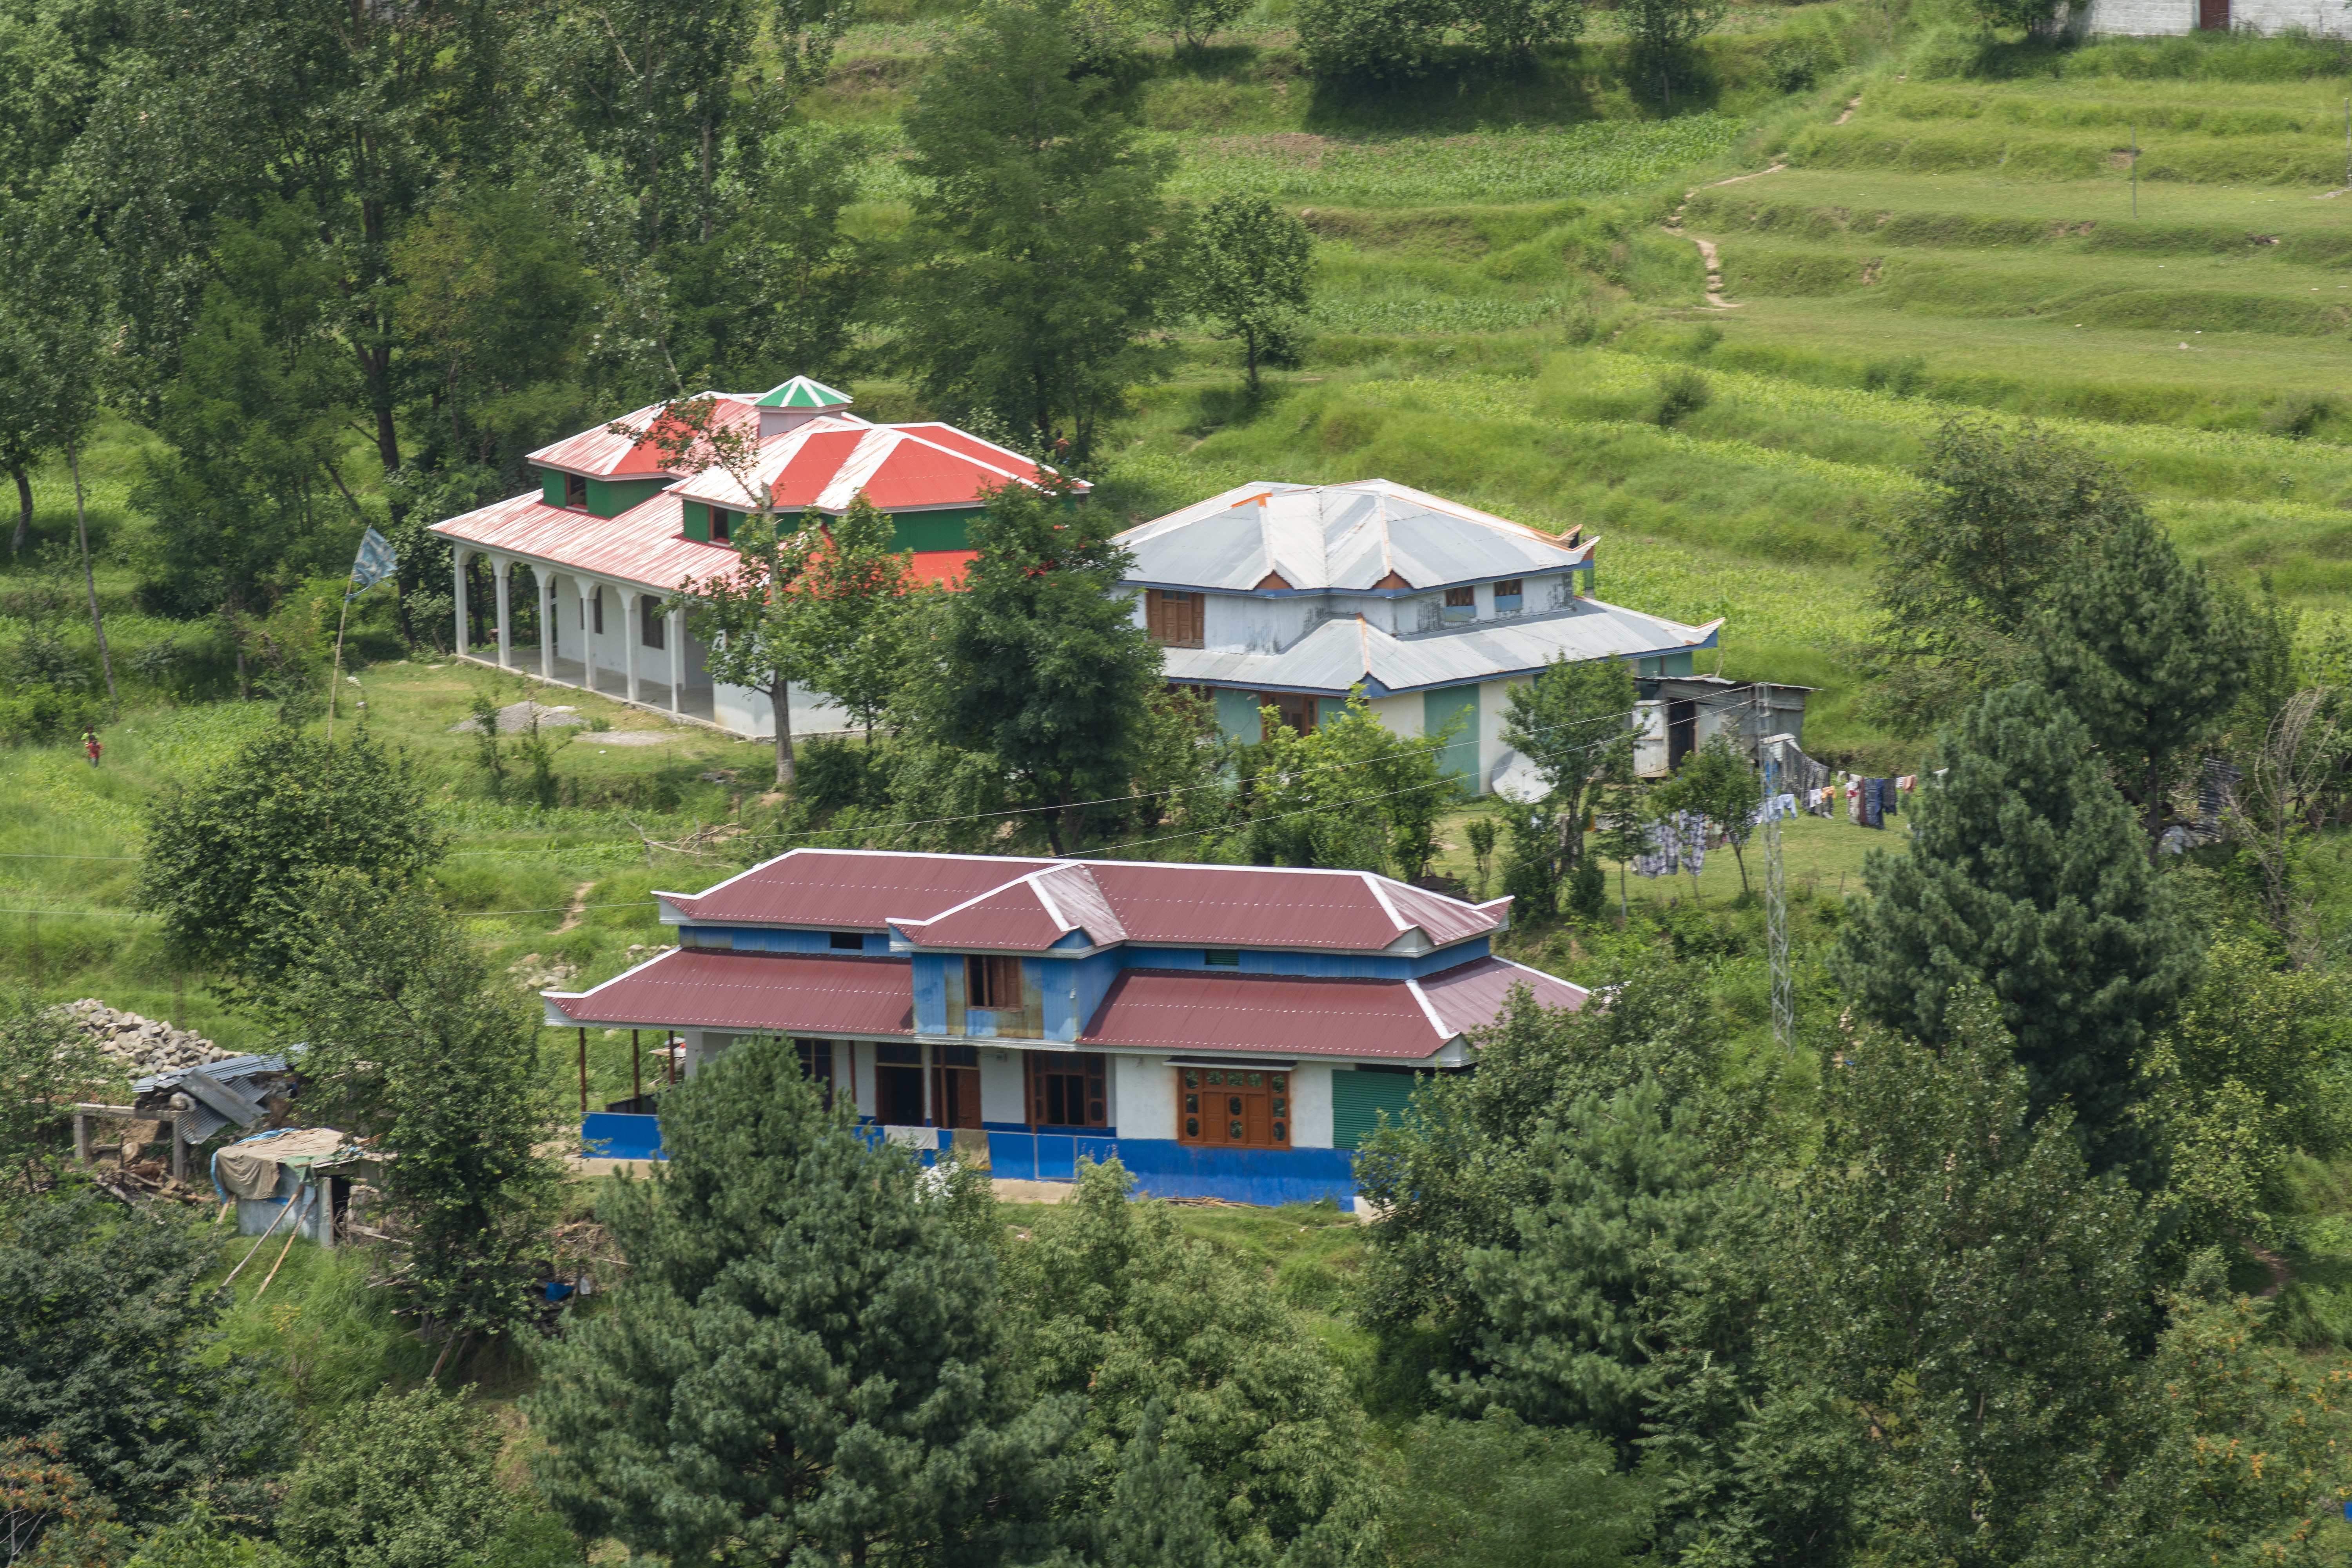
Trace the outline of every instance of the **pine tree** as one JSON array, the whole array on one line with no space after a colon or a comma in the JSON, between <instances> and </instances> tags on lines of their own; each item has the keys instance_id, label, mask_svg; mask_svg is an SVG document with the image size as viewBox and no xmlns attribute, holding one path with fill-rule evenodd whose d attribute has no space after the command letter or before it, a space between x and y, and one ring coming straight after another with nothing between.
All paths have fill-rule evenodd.
<instances>
[{"instance_id":1,"label":"pine tree","mask_svg":"<svg viewBox=\"0 0 2352 1568\"><path fill-rule=\"evenodd\" d=\"M549 1444L540 1471L548 1500L579 1533L674 1562L1027 1562L1052 1549L1045 1511L1064 1480L1058 1455L1072 1423L1071 1400L1024 1398L1003 1353L991 1256L956 1230L905 1151L865 1142L840 1113L822 1110L788 1039L742 1042L665 1100L666 1165L647 1183L624 1183L601 1211L632 1269L608 1309L550 1346L531 1418Z\"/></svg>"},{"instance_id":2,"label":"pine tree","mask_svg":"<svg viewBox=\"0 0 2352 1568\"><path fill-rule=\"evenodd\" d=\"M2042 680L2077 712L2138 808L2143 829L2152 839L2164 829L2168 794L2194 749L2219 734L2247 679L2255 652L2256 628L2238 605L2213 591L2198 566L2184 562L2155 520L2137 509L2104 541L2074 590L2055 597L2041 626Z\"/></svg>"},{"instance_id":3,"label":"pine tree","mask_svg":"<svg viewBox=\"0 0 2352 1568\"><path fill-rule=\"evenodd\" d=\"M1161 190L1173 153L1144 142L1113 105L1113 82L1087 66L1066 0L987 7L929 70L904 128L914 155L907 167L928 184L915 202L912 237L926 258L907 281L904 352L927 398L939 406L986 409L1084 464L1103 422L1124 407L1129 388L1166 373L1167 349L1143 342L1178 291Z\"/></svg>"},{"instance_id":4,"label":"pine tree","mask_svg":"<svg viewBox=\"0 0 2352 1568\"><path fill-rule=\"evenodd\" d=\"M940 626L930 687L911 707L926 737L965 752L990 753L1039 801L1064 807L1048 825L1056 854L1077 847L1085 826L1081 800L1127 795L1147 733L1149 700L1160 684L1159 647L1135 620L1129 598L1113 592L1132 557L1115 541L1118 520L1103 509L1067 506L1060 494L1010 483L989 496L985 513L972 522L969 541L979 555L967 571L965 590L948 600Z\"/></svg>"},{"instance_id":5,"label":"pine tree","mask_svg":"<svg viewBox=\"0 0 2352 1568\"><path fill-rule=\"evenodd\" d=\"M2141 1135L2128 1121L2137 1058L2153 1029L2160 1027L2194 974L2196 943L2150 867L2126 804L2106 779L2082 721L2043 690L2023 685L1999 689L1970 709L1940 742L1948 775L1917 794L1907 852L1873 851L1864 874L1874 898L1843 934L1833 967L1865 1015L1931 1044L1947 1038L1948 1008L1963 985L1979 981L1990 989L2026 1075L2035 1113L2070 1100L2095 1168L2141 1160Z\"/></svg>"}]
</instances>

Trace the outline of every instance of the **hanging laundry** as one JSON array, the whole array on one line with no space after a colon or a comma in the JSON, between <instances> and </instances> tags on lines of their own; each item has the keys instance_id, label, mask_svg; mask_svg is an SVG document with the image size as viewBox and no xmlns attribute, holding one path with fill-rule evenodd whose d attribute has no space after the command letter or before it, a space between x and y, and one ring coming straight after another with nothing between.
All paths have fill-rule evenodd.
<instances>
[{"instance_id":1,"label":"hanging laundry","mask_svg":"<svg viewBox=\"0 0 2352 1568\"><path fill-rule=\"evenodd\" d=\"M1874 778L1862 779L1859 797L1861 826L1874 829L1884 829L1881 784L1884 781Z\"/></svg>"},{"instance_id":2,"label":"hanging laundry","mask_svg":"<svg viewBox=\"0 0 2352 1568\"><path fill-rule=\"evenodd\" d=\"M1783 792L1760 804L1750 819L1759 826L1767 822L1797 815L1798 809L1795 795Z\"/></svg>"},{"instance_id":3,"label":"hanging laundry","mask_svg":"<svg viewBox=\"0 0 2352 1568\"><path fill-rule=\"evenodd\" d=\"M1883 778L1877 781L1880 786L1879 794L1882 817L1898 815L1899 792L1896 780L1893 778Z\"/></svg>"}]
</instances>

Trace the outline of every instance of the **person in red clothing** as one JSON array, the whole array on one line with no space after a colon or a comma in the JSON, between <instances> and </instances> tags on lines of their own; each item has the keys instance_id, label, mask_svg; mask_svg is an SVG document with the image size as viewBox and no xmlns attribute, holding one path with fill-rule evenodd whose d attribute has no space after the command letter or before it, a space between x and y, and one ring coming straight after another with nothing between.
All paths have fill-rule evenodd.
<instances>
[{"instance_id":1,"label":"person in red clothing","mask_svg":"<svg viewBox=\"0 0 2352 1568\"><path fill-rule=\"evenodd\" d=\"M86 727L82 739L84 746L89 761L94 767L99 765L102 748L100 741L93 727Z\"/></svg>"}]
</instances>

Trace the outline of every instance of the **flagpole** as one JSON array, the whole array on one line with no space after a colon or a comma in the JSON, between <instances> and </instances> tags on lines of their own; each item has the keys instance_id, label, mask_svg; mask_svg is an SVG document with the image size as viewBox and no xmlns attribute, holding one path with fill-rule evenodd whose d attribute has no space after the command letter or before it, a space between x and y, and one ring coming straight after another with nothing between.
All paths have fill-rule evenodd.
<instances>
[{"instance_id":1,"label":"flagpole","mask_svg":"<svg viewBox=\"0 0 2352 1568\"><path fill-rule=\"evenodd\" d=\"M340 664L350 603L353 595L348 586L356 575L355 571L352 577L347 577L347 591L344 596L336 641L332 674L331 678L329 721L327 729L328 767L331 769L331 748L341 679Z\"/></svg>"}]
</instances>

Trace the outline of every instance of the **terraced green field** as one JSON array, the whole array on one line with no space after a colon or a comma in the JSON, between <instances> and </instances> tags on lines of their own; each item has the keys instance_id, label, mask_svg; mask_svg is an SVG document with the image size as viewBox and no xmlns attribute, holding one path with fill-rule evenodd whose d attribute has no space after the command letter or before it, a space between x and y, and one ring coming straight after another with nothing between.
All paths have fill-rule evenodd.
<instances>
[{"instance_id":1,"label":"terraced green field","mask_svg":"<svg viewBox=\"0 0 2352 1568\"><path fill-rule=\"evenodd\" d=\"M1866 16L1836 5L1748 13L1711 55L1716 91L1692 112L1658 123L1658 105L1568 89L1574 69L1556 63L1510 87L1463 85L1486 109L1437 111L1418 137L1396 129L1406 102L1435 103L1430 83L1400 89L1398 106L1300 108L1280 32L1248 34L1209 65L1155 78L1137 92L1138 113L1181 150L1181 196L1256 189L1301 210L1321 241L1310 360L1255 408L1234 395L1228 347L1194 335L1186 375L1142 394L1100 497L1140 518L1246 477L1328 480L1380 473L1550 526L1600 528L1604 595L1690 620L1729 616L1725 668L1823 685L1808 733L1822 749L1864 760L1913 754L1847 719L1876 519L1908 484L1927 437L1954 415L2051 423L2129 471L2186 546L2252 587L2264 580L2321 627L2352 580L2352 433L2346 336L2352 324L2352 196L2334 197L2346 180L2343 57L2315 45L2239 37L2036 50L1931 30L1874 47ZM1798 39L1841 65L1791 94L1763 88L1758 61ZM1712 401L1667 428L1654 420L1659 377L1690 364L1707 377ZM1717 247L1722 303L1710 305L1698 240Z\"/></svg>"}]
</instances>

